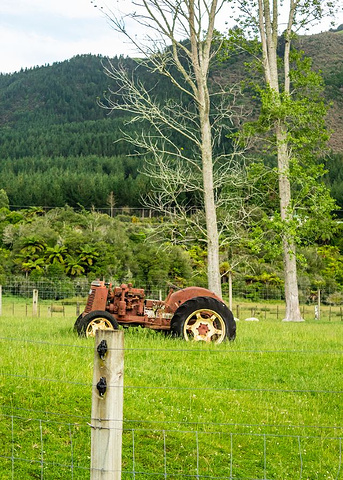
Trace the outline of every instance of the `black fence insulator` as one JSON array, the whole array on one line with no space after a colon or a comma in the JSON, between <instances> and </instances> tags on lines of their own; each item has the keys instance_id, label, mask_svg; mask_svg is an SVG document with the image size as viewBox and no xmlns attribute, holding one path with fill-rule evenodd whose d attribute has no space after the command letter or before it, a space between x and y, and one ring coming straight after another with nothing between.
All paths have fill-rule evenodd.
<instances>
[{"instance_id":1,"label":"black fence insulator","mask_svg":"<svg viewBox=\"0 0 343 480\"><path fill-rule=\"evenodd\" d=\"M106 379L105 377L101 377L99 381L96 386L98 390L100 396L103 397L105 393L107 388L107 384Z\"/></svg>"},{"instance_id":2,"label":"black fence insulator","mask_svg":"<svg viewBox=\"0 0 343 480\"><path fill-rule=\"evenodd\" d=\"M97 351L101 360L104 360L104 358L108 350L108 348L106 340L102 340L99 344L97 348Z\"/></svg>"}]
</instances>

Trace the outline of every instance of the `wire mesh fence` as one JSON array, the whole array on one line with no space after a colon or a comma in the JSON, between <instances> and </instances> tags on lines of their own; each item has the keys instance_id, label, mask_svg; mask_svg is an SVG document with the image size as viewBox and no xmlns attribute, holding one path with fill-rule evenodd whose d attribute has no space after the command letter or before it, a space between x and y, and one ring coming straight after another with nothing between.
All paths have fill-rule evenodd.
<instances>
[{"instance_id":1,"label":"wire mesh fence","mask_svg":"<svg viewBox=\"0 0 343 480\"><path fill-rule=\"evenodd\" d=\"M64 277L48 278L41 277L34 279L30 277L17 276L13 276L2 280L2 291L4 296L9 296L21 298L31 298L33 289L38 289L40 293L40 298L46 300L59 301L80 298L86 298L90 288L91 280L87 278L78 278L72 279ZM261 284L260 282L252 283L237 279L232 286L232 294L236 303L243 302L252 302L275 301L280 303L284 301L284 289L282 285ZM308 284L305 285L299 284L299 297L301 305L314 305L320 302L325 305L338 306L343 306L343 292L339 292L326 287L321 290ZM123 279L111 279L112 286L132 282L133 286L144 289L147 298L164 299L171 288L179 288L167 283L159 285L154 283L147 283L143 281ZM229 296L229 283L223 283L222 288L224 298Z\"/></svg>"},{"instance_id":2,"label":"wire mesh fence","mask_svg":"<svg viewBox=\"0 0 343 480\"><path fill-rule=\"evenodd\" d=\"M236 319L241 320L254 320L265 321L269 319L282 320L285 315L285 304L282 302L278 303L258 302L250 302L233 298L233 313ZM46 316L53 318L58 318L68 316L74 316L75 320L83 310L86 304L87 297L79 297L77 300L73 299L66 299L58 301L52 300L40 300L40 290L38 290L39 299L37 307L37 317ZM321 305L319 310L317 304L309 305L301 304L301 311L302 316L305 320L320 319L332 322L343 321L343 305ZM23 318L33 317L32 290L31 297L20 298L13 296L3 296L1 314L11 316L19 315ZM161 298L160 291L155 298Z\"/></svg>"},{"instance_id":3,"label":"wire mesh fence","mask_svg":"<svg viewBox=\"0 0 343 480\"><path fill-rule=\"evenodd\" d=\"M325 478L338 480L342 478L342 437L333 432L329 435L325 434L309 435L286 433L258 433L247 431L229 431L224 425L212 431L200 431L187 425L182 429L168 429L131 427L127 421L123 431L122 479L161 478L175 479L179 478L236 479L244 480L293 479L304 479ZM3 447L0 457L2 479L27 478L55 479L59 478L76 480L89 478L90 427L86 417L75 423L33 417L38 414L32 411L30 416L22 414L1 414L1 422L7 433L3 440ZM58 437L59 442L52 442L51 437ZM230 427L237 430L237 425ZM252 429L246 425L245 430Z\"/></svg>"}]
</instances>

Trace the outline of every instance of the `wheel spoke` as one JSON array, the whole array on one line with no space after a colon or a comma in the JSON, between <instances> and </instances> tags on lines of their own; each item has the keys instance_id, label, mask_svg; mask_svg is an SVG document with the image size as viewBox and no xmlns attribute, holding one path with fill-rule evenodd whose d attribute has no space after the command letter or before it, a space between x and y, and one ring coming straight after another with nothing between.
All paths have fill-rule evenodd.
<instances>
[{"instance_id":1,"label":"wheel spoke","mask_svg":"<svg viewBox=\"0 0 343 480\"><path fill-rule=\"evenodd\" d=\"M87 328L86 336L95 337L97 329L106 330L113 330L113 326L112 325L107 319L103 318L99 318L90 322Z\"/></svg>"},{"instance_id":2,"label":"wheel spoke","mask_svg":"<svg viewBox=\"0 0 343 480\"><path fill-rule=\"evenodd\" d=\"M190 327L186 330L192 332L195 341L203 341L210 342L214 335L221 335L222 331L214 326L213 322L206 320L199 320L192 325L188 326Z\"/></svg>"},{"instance_id":3,"label":"wheel spoke","mask_svg":"<svg viewBox=\"0 0 343 480\"><path fill-rule=\"evenodd\" d=\"M189 316L184 325L184 335L186 340L202 341L209 342L221 343L225 336L225 325L220 315L213 311L209 310L198 310Z\"/></svg>"}]
</instances>

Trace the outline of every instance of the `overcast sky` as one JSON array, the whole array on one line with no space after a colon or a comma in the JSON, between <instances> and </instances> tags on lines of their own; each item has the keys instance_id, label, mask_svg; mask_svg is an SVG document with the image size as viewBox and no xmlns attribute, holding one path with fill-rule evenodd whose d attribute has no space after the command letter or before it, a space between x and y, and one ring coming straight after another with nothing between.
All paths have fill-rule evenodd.
<instances>
[{"instance_id":1,"label":"overcast sky","mask_svg":"<svg viewBox=\"0 0 343 480\"><path fill-rule=\"evenodd\" d=\"M26 67L39 66L68 59L78 54L101 54L105 56L113 56L121 54L133 56L134 52L124 40L109 25L99 8L95 8L91 0L0 0L0 72L5 73L14 72ZM114 10L120 12L128 8L131 2L130 0L107 0L106 4ZM326 30L330 27L327 23L315 31Z\"/></svg>"},{"instance_id":2,"label":"overcast sky","mask_svg":"<svg viewBox=\"0 0 343 480\"><path fill-rule=\"evenodd\" d=\"M88 53L112 56L123 53L131 54L128 46L116 32L111 28L99 9L94 7L90 0L0 0L0 72L4 73L16 71L22 68L47 64L68 59L78 54L84 54ZM119 8L123 0L112 0L112 5Z\"/></svg>"}]
</instances>

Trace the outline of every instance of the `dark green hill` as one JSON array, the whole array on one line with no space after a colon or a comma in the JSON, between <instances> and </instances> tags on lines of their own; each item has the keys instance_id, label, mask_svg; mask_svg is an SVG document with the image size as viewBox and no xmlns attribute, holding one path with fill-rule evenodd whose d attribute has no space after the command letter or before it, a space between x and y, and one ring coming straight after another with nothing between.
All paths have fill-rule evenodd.
<instances>
[{"instance_id":1,"label":"dark green hill","mask_svg":"<svg viewBox=\"0 0 343 480\"><path fill-rule=\"evenodd\" d=\"M0 80L0 124L18 128L25 128L29 122L39 126L56 123L90 120L96 120L104 117L104 113L97 108L94 95L96 85L101 86L102 77L100 59L89 56L86 58L76 57L71 61L55 64L50 67L35 68L8 75L1 75Z\"/></svg>"},{"instance_id":2,"label":"dark green hill","mask_svg":"<svg viewBox=\"0 0 343 480\"><path fill-rule=\"evenodd\" d=\"M139 157L128 156L133 153L127 143L120 141L125 116L111 115L97 104L97 100L108 89L109 79L104 73L102 62L107 61L100 56L85 55L48 66L25 70L9 75L0 75L0 188L6 189L12 206L38 205L59 206L67 204L74 206L80 204L87 208L94 206L98 208L105 207L109 194L113 192L116 206L138 206L148 184L147 179L138 174L141 164ZM124 62L129 69L136 65L131 59L116 59L111 62Z\"/></svg>"},{"instance_id":3,"label":"dark green hill","mask_svg":"<svg viewBox=\"0 0 343 480\"><path fill-rule=\"evenodd\" d=\"M24 70L13 74L0 74L0 187L7 191L11 205L39 205L60 206L67 203L73 207L80 203L87 208L92 206L105 207L109 193L114 192L116 206L139 206L141 196L148 190L148 180L138 173L142 168L142 159L132 156L134 152L131 146L120 140L122 129L134 128L125 124L125 116L117 113L110 115L98 105L97 101L111 85L111 80L105 75L103 65L107 60L100 56L82 55L48 66ZM327 99L333 103L328 119L328 126L334 130L331 143L335 156L330 165L342 162L343 145L343 33L339 31L299 38L299 46L313 57L314 66L321 69L325 78ZM114 64L123 63L128 70L140 75L143 80L156 87L157 94L162 98L171 94L171 89L166 87L164 79L152 79L142 67L138 69L135 61L128 58L116 58L111 60ZM244 71L244 61L236 59L234 65L230 62L222 67L222 75L241 76ZM341 187L336 185L336 192Z\"/></svg>"},{"instance_id":4,"label":"dark green hill","mask_svg":"<svg viewBox=\"0 0 343 480\"><path fill-rule=\"evenodd\" d=\"M66 61L49 66L23 70L19 72L0 76L0 124L25 129L29 123L37 127L70 122L79 122L104 119L107 113L98 106L96 100L108 87L108 80L103 71L102 61L104 60L101 56L81 55Z\"/></svg>"},{"instance_id":5,"label":"dark green hill","mask_svg":"<svg viewBox=\"0 0 343 480\"><path fill-rule=\"evenodd\" d=\"M123 124L123 119L113 115L109 116L107 111L99 107L97 100L108 89L109 79L104 73L102 62L105 61L102 57L89 55L75 57L70 60L50 66L31 69L8 75L0 75L0 157L20 158L24 156L46 155L51 156L86 155L90 154L107 155L127 154L129 148L113 144L120 136L119 131ZM131 59L121 60L129 66L133 63ZM120 60L113 59L114 64Z\"/></svg>"},{"instance_id":6,"label":"dark green hill","mask_svg":"<svg viewBox=\"0 0 343 480\"><path fill-rule=\"evenodd\" d=\"M334 152L343 154L343 30L324 32L319 34L299 37L299 47L305 51L306 55L312 58L314 68L321 71L326 85L325 93L327 100L332 103L327 120L328 129L332 130L332 136L330 141L330 145Z\"/></svg>"}]
</instances>

